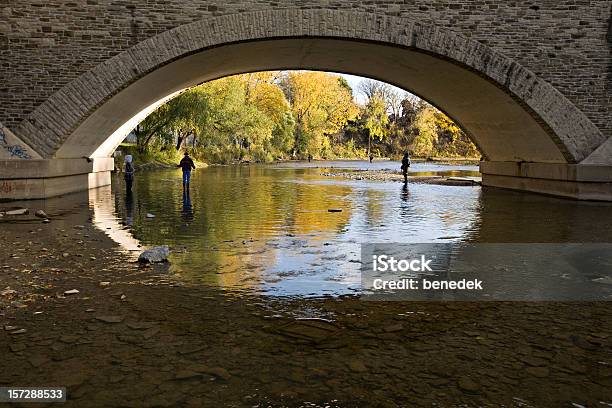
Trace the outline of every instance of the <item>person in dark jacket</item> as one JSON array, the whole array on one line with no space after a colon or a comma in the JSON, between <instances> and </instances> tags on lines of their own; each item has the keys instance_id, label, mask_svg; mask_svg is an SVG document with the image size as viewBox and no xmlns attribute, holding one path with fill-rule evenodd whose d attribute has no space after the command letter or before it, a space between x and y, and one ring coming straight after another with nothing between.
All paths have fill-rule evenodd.
<instances>
[{"instance_id":1,"label":"person in dark jacket","mask_svg":"<svg viewBox=\"0 0 612 408\"><path fill-rule=\"evenodd\" d=\"M407 179L408 169L409 168L411 163L408 152L405 152L401 163L401 168L404 178L404 182L407 183Z\"/></svg>"},{"instance_id":2,"label":"person in dark jacket","mask_svg":"<svg viewBox=\"0 0 612 408\"><path fill-rule=\"evenodd\" d=\"M126 155L124 159L124 177L126 184L126 188L127 192L131 192L133 183L135 170L133 162L133 158L132 155Z\"/></svg>"},{"instance_id":3,"label":"person in dark jacket","mask_svg":"<svg viewBox=\"0 0 612 408\"><path fill-rule=\"evenodd\" d=\"M189 155L186 151L180 163L176 166L181 168L182 169L183 177L183 187L189 187L191 170L196 168L193 161L189 156Z\"/></svg>"}]
</instances>

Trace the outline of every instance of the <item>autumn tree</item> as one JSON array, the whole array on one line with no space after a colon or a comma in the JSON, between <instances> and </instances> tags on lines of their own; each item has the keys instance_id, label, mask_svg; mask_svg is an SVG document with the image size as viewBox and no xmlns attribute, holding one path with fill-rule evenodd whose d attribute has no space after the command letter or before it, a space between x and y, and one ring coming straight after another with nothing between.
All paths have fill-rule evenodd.
<instances>
[{"instance_id":1,"label":"autumn tree","mask_svg":"<svg viewBox=\"0 0 612 408\"><path fill-rule=\"evenodd\" d=\"M387 127L389 120L386 107L386 104L382 96L378 94L374 94L369 100L363 111L362 116L363 125L368 134L367 154L370 156L372 149L371 150L373 138L379 141L384 141L387 134Z\"/></svg>"},{"instance_id":2,"label":"autumn tree","mask_svg":"<svg viewBox=\"0 0 612 408\"><path fill-rule=\"evenodd\" d=\"M308 154L320 155L326 153L331 147L328 135L338 132L347 122L357 116L358 109L353 100L352 94L345 81L341 80L339 76L327 73L306 71L291 71L285 75L280 83L290 104L296 124L294 149L297 156L303 157Z\"/></svg>"}]
</instances>

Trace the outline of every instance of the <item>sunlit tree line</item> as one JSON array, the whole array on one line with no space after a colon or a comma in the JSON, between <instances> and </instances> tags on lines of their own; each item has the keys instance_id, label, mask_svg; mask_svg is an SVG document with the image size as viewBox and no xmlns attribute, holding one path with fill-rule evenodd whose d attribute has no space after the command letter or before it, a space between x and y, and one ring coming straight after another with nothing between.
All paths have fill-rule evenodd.
<instances>
[{"instance_id":1,"label":"sunlit tree line","mask_svg":"<svg viewBox=\"0 0 612 408\"><path fill-rule=\"evenodd\" d=\"M198 159L212 163L228 163L245 160L266 161L288 159L353 157L382 156L397 156L407 149L415 156L478 157L477 150L466 135L444 114L421 100L386 84L371 80L363 80L358 90L366 98L363 106L357 104L350 86L343 77L330 73L306 71L269 71L231 76L202 84L187 90L157 109L134 129L138 154L174 158L183 150L188 149Z\"/></svg>"}]
</instances>

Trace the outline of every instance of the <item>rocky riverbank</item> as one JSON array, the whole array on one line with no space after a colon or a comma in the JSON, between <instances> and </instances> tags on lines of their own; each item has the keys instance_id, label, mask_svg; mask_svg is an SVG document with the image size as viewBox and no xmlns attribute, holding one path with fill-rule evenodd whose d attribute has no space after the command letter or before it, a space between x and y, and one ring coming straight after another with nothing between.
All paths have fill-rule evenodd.
<instances>
[{"instance_id":1,"label":"rocky riverbank","mask_svg":"<svg viewBox=\"0 0 612 408\"><path fill-rule=\"evenodd\" d=\"M354 407L513 406L536 407L607 406L612 400L612 337L611 312L608 303L465 303L367 302L353 296L308 299L269 297L232 293L205 286L185 286L168 275L168 264L140 265L131 254L121 251L81 213L50 214L50 224L39 219L1 224L0 269L0 350L0 383L4 386L67 386L69 407L208 407L303 406Z\"/></svg>"},{"instance_id":2,"label":"rocky riverbank","mask_svg":"<svg viewBox=\"0 0 612 408\"><path fill-rule=\"evenodd\" d=\"M341 169L332 169L327 171L321 172L321 175L329 177L338 177L353 180L393 181L397 181L404 182L403 173L389 170L360 170L348 171ZM431 184L457 186L469 186L480 185L480 178L476 177L457 177L435 176L413 176L408 176L408 183L421 184Z\"/></svg>"}]
</instances>

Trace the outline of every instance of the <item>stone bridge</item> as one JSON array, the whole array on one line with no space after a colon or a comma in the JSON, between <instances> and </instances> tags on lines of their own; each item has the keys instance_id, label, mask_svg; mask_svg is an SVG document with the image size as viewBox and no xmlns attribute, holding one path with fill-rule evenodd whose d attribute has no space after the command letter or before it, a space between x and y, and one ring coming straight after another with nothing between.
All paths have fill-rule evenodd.
<instances>
[{"instance_id":1,"label":"stone bridge","mask_svg":"<svg viewBox=\"0 0 612 408\"><path fill-rule=\"evenodd\" d=\"M416 1L246 0L211 1L203 0L164 0L119 2L107 0L3 0L0 5L0 199L35 198L51 196L108 184L113 163L109 156L134 126L160 104L187 87L232 74L271 69L315 69L356 74L389 82L417 94L443 110L468 133L483 153L483 184L583 199L612 200L612 0L553 0L508 2L504 0Z\"/></svg>"}]
</instances>

